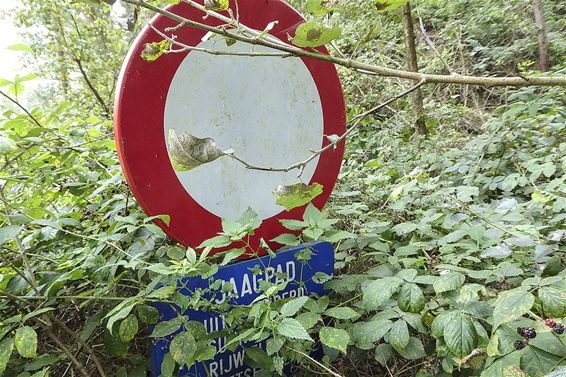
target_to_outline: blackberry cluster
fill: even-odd
[[[565,327],[563,324],[557,324],[555,320],[550,318],[548,318],[545,320],[545,324],[546,326],[551,328],[553,333],[560,335],[564,333]]]
[[[518,334],[522,336],[527,339],[534,339],[537,335],[536,330],[533,328],[518,328],[517,330]]]
[[[519,340],[514,343],[514,346],[516,350],[520,350],[524,348],[525,348],[526,344],[525,340]]]

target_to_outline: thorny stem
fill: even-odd
[[[227,30],[188,19],[148,3],[142,0],[123,0],[124,2],[139,6],[163,15],[181,24],[210,32],[243,42],[270,47],[277,50],[287,52],[300,57],[308,57],[342,66],[358,72],[387,77],[395,77],[408,80],[418,81],[423,80],[427,83],[456,84],[462,84],[486,86],[566,86],[566,76],[562,75],[546,76],[499,77],[488,77],[456,75],[429,74],[385,67],[356,61],[351,59],[332,56],[317,51],[307,50],[288,44],[268,35],[264,35],[260,32],[252,29],[240,23],[238,25],[243,32],[252,34],[252,36],[231,33]],[[185,0],[186,3],[204,11],[208,15],[227,22],[232,23],[231,19],[209,10],[190,0]]]

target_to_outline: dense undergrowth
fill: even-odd
[[[336,243],[336,276],[325,284],[333,291],[328,297],[257,303],[246,308],[212,304],[198,296],[188,299],[174,292],[174,282],[154,289],[172,277],[209,275],[239,252],[212,258],[179,247],[148,219],[136,204],[122,178],[111,133],[111,122],[87,86],[71,80],[72,94],[60,88],[32,98],[36,106],[6,108],[0,121],[0,246],[0,368],[5,376],[146,376],[148,335],[160,338],[185,328],[163,366],[163,376],[173,375],[176,361],[208,360],[215,352],[210,342],[218,335],[226,335],[229,343],[270,338],[266,352],[256,349],[247,353],[248,361],[275,376],[287,361],[298,361],[300,375],[382,376],[560,376],[566,362],[566,335],[562,335],[566,306],[565,246],[566,242],[566,93],[561,89],[483,89],[463,87],[430,87],[425,90],[428,137],[414,135],[410,100],[404,98],[371,119],[351,138],[337,189],[323,214],[309,206],[303,222],[286,223],[291,231],[278,240],[289,245],[324,238]],[[508,74],[530,69],[537,51],[528,9],[519,1],[430,1],[415,8],[439,49],[457,72],[476,74]],[[390,65],[404,65],[399,17],[395,13],[377,16],[354,2],[345,2],[334,18],[344,29],[338,46],[344,53]],[[180,307],[207,307],[225,313],[232,333],[207,335],[199,324],[181,316],[149,331],[157,316],[148,303],[157,300],[171,300]],[[350,117],[401,92],[401,83],[343,72]],[[32,9],[49,32],[56,15],[75,29],[65,12],[107,14],[108,9],[84,4],[61,10],[48,0],[37,8],[25,8],[25,18]],[[563,5],[548,3],[549,26],[554,69],[559,72],[565,50]],[[258,224],[251,212],[237,222],[225,222],[226,237],[242,241]],[[119,62],[131,35],[112,31],[103,38]],[[435,72],[445,69],[421,39],[418,52],[424,70]],[[99,20],[81,31],[95,41],[103,30],[112,30],[110,23]],[[102,67],[104,57],[84,55],[86,68],[95,78]],[[46,52],[58,50],[52,39],[46,38],[43,46],[34,46],[36,58],[44,59]],[[74,57],[61,57],[50,73],[59,78]],[[316,341],[323,343],[325,355],[320,363],[308,357]],[[283,284],[275,282],[261,286],[266,297],[276,296]],[[2,83],[4,91],[21,95],[22,83]],[[106,96],[113,91],[107,80],[94,80]],[[65,101],[78,96],[92,101]],[[303,228],[300,239],[290,233]],[[222,245],[222,236],[209,245]],[[308,251],[299,257],[308,262]]]

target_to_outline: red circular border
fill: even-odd
[[[170,84],[177,69],[188,53],[181,53],[165,55],[153,62],[147,62],[139,57],[145,43],[163,40],[148,26],[138,36],[125,61],[118,83],[115,111],[115,137],[120,161],[128,184],[140,205],[149,216],[170,215],[169,226],[159,219],[155,221],[168,235],[184,245],[195,247],[205,240],[221,232],[221,219],[200,206],[185,190],[172,168],[166,148],[163,123],[165,103]],[[340,80],[333,64],[309,58],[301,58],[315,81],[321,99],[324,121],[324,135],[343,134],[346,128],[345,104]],[[285,41],[304,20],[300,14],[282,0],[239,0],[240,22],[257,30],[263,30],[268,23],[275,20],[279,21],[270,34]],[[312,201],[317,208],[323,207],[332,191],[340,169],[344,152],[343,141],[336,149],[328,151],[321,155],[310,183],[317,182],[323,185],[323,193]],[[261,237],[267,241],[288,231],[279,223],[279,219],[300,219],[306,207],[299,207],[288,212],[284,211],[270,218],[265,219],[251,240],[252,247],[258,245]],[[168,7],[168,10],[178,15],[214,26],[222,23],[213,17],[202,20],[203,12],[183,3]],[[190,45],[197,45],[205,34],[202,30],[185,27],[175,32],[179,40]],[[159,30],[174,26],[177,22],[158,14],[151,22]],[[329,141],[324,138],[320,145],[327,145]],[[329,53],[322,46],[320,52]],[[271,243],[271,247],[277,248],[277,243]]]

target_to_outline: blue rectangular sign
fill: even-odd
[[[286,288],[275,299],[286,299],[309,295],[315,293],[320,295],[327,293],[315,277],[319,272],[332,276],[334,271],[334,252],[330,243],[310,243],[277,251],[275,257],[266,256],[236,263],[221,267],[210,281],[199,277],[180,280],[180,293],[189,297],[196,289],[207,289],[211,281],[220,280],[224,283],[230,283],[231,289],[229,298],[226,294],[217,296],[214,302],[219,304],[227,300],[233,305],[250,305],[261,293],[260,282],[266,280],[279,283],[283,281],[287,282]],[[179,376],[202,377],[253,377],[256,371],[245,363],[245,350],[243,345],[238,346],[234,352],[222,349],[226,342],[226,338],[218,338],[213,343],[217,352],[214,359],[182,369]],[[204,324],[207,334],[224,329],[223,317],[215,313],[188,309],[184,314],[192,321],[198,321]],[[152,377],[158,377],[164,356],[169,350],[169,339],[163,339],[152,342],[150,350]],[[168,303],[153,304],[159,311],[161,321],[168,321],[178,316],[177,312]],[[299,255],[309,249],[312,255],[308,261],[302,262]],[[265,349],[265,341],[254,345]]]

